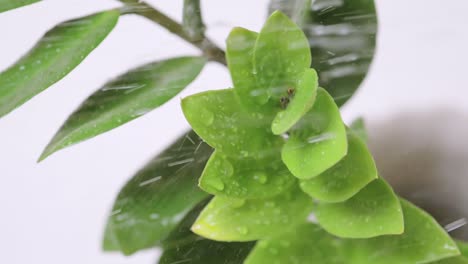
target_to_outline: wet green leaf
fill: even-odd
[[[42,38],[29,52],[13,65],[0,74],[0,118],[58,81],[74,69],[91,51],[95,49],[114,27],[120,14],[119,10],[112,10],[99,13],[85,17],[65,22],[57,26],[45,34]]]
[[[299,121],[301,117],[309,111],[315,101],[318,85],[318,79],[317,74],[314,69],[307,69],[299,78],[296,82],[296,85],[290,88],[287,96],[283,97],[283,104],[285,104],[286,108],[285,110],[278,112],[272,123],[272,132],[276,135],[280,135],[286,132],[291,128]]]
[[[361,264],[372,264],[376,263],[383,264],[402,264],[429,263],[446,258],[459,255],[459,251],[455,243],[438,223],[427,213],[406,201],[401,199],[401,204],[405,221],[405,232],[401,235],[386,235],[368,239],[350,240],[350,243],[354,245],[356,253],[352,263]]]
[[[339,239],[332,236],[327,233],[317,225],[310,223],[304,223],[280,235],[267,239],[258,242],[244,263],[247,264],[284,263],[311,264],[342,264],[349,263],[348,254],[344,250],[349,249],[344,245],[344,240]]]
[[[440,260],[439,261],[431,262],[431,264],[468,264],[468,258],[467,258],[463,256],[456,256],[458,257],[453,257]]]
[[[294,87],[298,78],[306,69],[310,67],[311,60],[311,56],[307,39],[302,30],[285,15],[280,12],[274,12],[268,19],[259,34],[254,51],[254,75],[260,88],[255,91],[259,99],[258,104],[265,104],[271,98],[270,103],[280,109],[280,105],[279,101],[282,96],[287,95],[288,88]]]
[[[202,212],[192,227],[192,232],[209,239],[221,241],[250,241],[265,238],[274,235],[293,227],[298,223],[303,222],[311,212],[313,204],[312,199],[305,194],[297,187],[293,187],[291,190],[271,198],[265,199],[256,199],[246,200],[216,196],[207,206]]]
[[[356,134],[365,144],[368,140],[367,129],[366,130],[365,122],[363,118],[357,118],[351,123],[350,128],[354,134]]]
[[[120,192],[114,205],[108,221],[103,246],[105,250],[119,250],[126,254],[132,254],[138,250],[155,246],[168,236],[171,231],[193,207],[209,195],[198,188],[197,181],[212,151],[193,131],[182,137],[150,162],[129,181]]]
[[[194,80],[198,75],[206,62],[204,58],[198,57],[180,57],[152,63],[139,67],[124,74],[109,82],[89,97],[85,101],[67,120],[56,134],[43,152],[39,160],[43,160],[54,152],[108,131],[141,116],[163,104],[176,95]]]
[[[169,238],[164,241],[164,250],[159,262],[159,264],[189,263],[196,264],[217,264],[221,263],[230,264],[242,264],[247,255],[255,244],[251,242],[243,242],[245,243],[234,242],[230,243],[226,242],[220,242],[206,239],[195,234],[190,231],[190,228],[206,203],[202,203],[195,208],[184,218],[176,229],[170,234]]]
[[[323,228],[328,232],[339,237],[350,238],[366,238],[389,234],[401,234],[404,230],[404,222],[401,207],[398,199],[389,185],[383,179],[376,179],[354,196],[345,202],[337,203],[323,203],[319,204],[316,210],[316,217]]]
[[[330,95],[323,89],[319,88],[317,92],[317,97],[312,108],[295,126],[291,131],[291,134],[282,151],[282,159],[290,171],[297,177],[301,179],[308,179],[317,176],[334,165],[346,155],[347,151],[347,147],[346,130],[341,118],[339,110]]]
[[[3,12],[17,8],[35,3],[40,1],[42,0],[0,0],[0,13]]]
[[[183,13],[183,28],[186,34],[194,41],[200,41],[204,39],[205,26],[203,22],[202,17],[200,5],[200,0],[184,0]]]
[[[273,135],[270,129],[269,120],[261,113],[252,114],[243,110],[233,89],[226,89],[224,90],[219,90],[203,92],[187,97],[182,100],[182,108],[186,118],[194,130],[210,145],[226,155],[233,157],[257,157],[271,152],[281,139]]]
[[[369,183],[378,177],[377,169],[371,154],[367,147],[357,135],[351,131],[348,131],[348,151],[347,155],[332,167],[316,177],[306,180],[301,180],[300,185],[303,191],[307,193],[314,198],[326,202],[341,202],[349,199],[357,193]]]
[[[243,199],[264,198],[274,196],[291,188],[291,185],[296,183],[296,179],[289,171],[282,162],[279,150],[281,148],[277,148],[271,153],[262,158],[249,158],[237,159],[228,157],[217,151],[214,152],[207,164],[200,180],[200,187],[207,192],[216,195],[224,196]]]

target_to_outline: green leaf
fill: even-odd
[[[365,122],[363,118],[357,118],[351,123],[350,128],[352,132],[358,136],[359,136],[360,139],[366,143],[368,140],[367,130],[365,124]]]
[[[317,74],[314,69],[307,69],[297,81],[295,86],[289,90],[291,94],[287,97],[283,97],[283,102],[287,105],[285,110],[278,112],[272,123],[272,132],[276,135],[280,135],[286,132],[298,122],[302,116],[308,112],[312,106],[315,100],[318,86],[318,79]]]
[[[366,238],[389,234],[401,234],[404,230],[404,222],[401,207],[398,199],[388,184],[380,178],[372,182],[350,199],[341,203],[323,203],[319,204],[316,210],[316,217],[323,228],[328,232],[339,237],[350,238]]]
[[[468,243],[464,241],[456,240],[457,245],[459,249],[463,256],[468,257]]]
[[[56,134],[43,152],[39,160],[43,160],[56,151],[101,134],[139,117],[163,104],[175,96],[195,79],[203,68],[206,60],[200,57],[180,57],[152,63],[134,69],[120,76],[109,82],[89,97],[67,120]]]
[[[341,118],[339,110],[330,95],[323,89],[319,87],[315,102],[312,108],[294,127],[288,140],[284,146],[282,152],[282,159],[290,171],[297,177],[301,179],[308,179],[317,176],[334,165],[346,155],[347,151],[347,147],[346,130]]]
[[[341,202],[347,200],[353,196],[372,181],[378,177],[377,169],[371,154],[367,147],[364,143],[357,135],[350,131],[348,134],[348,152],[346,156],[335,165],[318,176],[308,180],[301,180],[300,185],[302,190],[314,198],[326,202]]]
[[[0,118],[55,83],[61,79],[75,68],[91,51],[95,49],[114,27],[121,13],[117,10],[112,10],[99,13],[85,17],[65,22],[48,31],[30,51],[12,66],[0,74]]]
[[[292,184],[296,183],[295,177],[290,173],[281,160],[279,151],[275,151],[269,155],[262,158],[247,158],[237,159],[228,157],[217,151],[215,151],[208,162],[200,179],[200,187],[207,192],[216,195],[225,196],[242,199],[265,198],[277,195],[291,188]]]
[[[431,262],[433,264],[468,264],[468,258],[467,258],[463,256],[456,256],[458,257],[453,257],[440,260],[439,261]]]
[[[302,30],[285,15],[280,12],[274,12],[268,19],[259,34],[254,51],[254,75],[260,88],[255,91],[261,99],[259,104],[265,104],[270,97],[273,101],[269,102],[280,110],[280,97],[287,95],[288,88],[294,87],[299,76],[303,73],[305,69],[309,68],[311,63],[311,56],[307,39]]]
[[[134,176],[124,187],[119,194],[113,207],[111,216],[109,217],[103,246],[105,250],[119,250],[126,254],[132,254],[138,250],[155,246],[162,240],[166,238],[172,230],[190,210],[194,206],[209,196],[197,187],[197,180],[203,169],[205,164],[212,152],[211,148],[204,143],[193,131],[179,138],[176,142],[155,158]]]
[[[0,0],[0,13],[3,12],[10,10],[28,5],[41,1],[42,0]]]
[[[191,40],[196,41],[200,41],[204,39],[205,26],[203,22],[202,17],[200,5],[200,0],[184,0],[183,13],[183,28],[185,32]]]
[[[298,26],[302,27],[308,22],[309,16],[309,12],[312,2],[311,0],[271,0],[268,9],[270,14],[277,10],[280,10],[290,17],[293,22],[295,22]]]
[[[455,243],[438,223],[427,213],[406,201],[401,198],[401,204],[405,221],[405,232],[401,235],[387,235],[368,239],[350,240],[350,243],[354,245],[356,253],[352,263],[361,264],[372,264],[376,263],[383,264],[402,264],[429,263],[446,258],[459,255],[459,251]]]
[[[243,110],[233,89],[224,89],[204,92],[189,96],[182,100],[182,108],[186,118],[194,130],[211,146],[226,155],[233,157],[256,157],[271,153],[281,140],[281,138],[274,136],[271,132],[268,118],[261,114],[251,114]]]
[[[256,245],[246,260],[245,264],[285,263],[334,264],[339,264],[350,263],[347,252],[343,251],[348,247],[343,246],[343,240],[334,237],[325,232],[317,225],[310,223],[304,223],[292,229],[287,232],[272,238],[260,241]]]
[[[159,264],[189,263],[196,264],[217,264],[221,263],[232,264],[242,264],[247,255],[255,244],[251,242],[240,243],[236,242],[232,243],[213,241],[193,234],[190,230],[191,225],[193,224],[203,207],[207,203],[201,203],[194,208],[181,222],[179,225],[164,242],[164,250],[159,262]]]
[[[293,187],[291,190],[271,198],[265,199],[256,199],[246,200],[217,196],[212,200],[202,212],[192,227],[192,231],[197,234],[206,238],[219,241],[251,241],[265,238],[294,227],[298,223],[303,222],[311,212],[313,204],[312,199],[305,194],[297,187]]]

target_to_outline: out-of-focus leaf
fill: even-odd
[[[271,0],[268,8],[270,14],[277,10],[280,10],[290,17],[292,21],[296,23],[298,26],[302,27],[308,22],[309,18],[309,14],[312,0]]]
[[[209,196],[197,187],[197,181],[212,151],[193,131],[179,138],[177,142],[172,145],[150,162],[129,181],[120,192],[113,207],[111,216],[109,217],[103,246],[105,250],[119,250],[126,254],[131,254],[138,250],[155,246],[168,236],[171,231],[196,204]]]
[[[332,167],[316,177],[306,180],[301,180],[300,185],[302,190],[318,200],[325,202],[341,202],[347,200],[353,196],[372,181],[378,177],[377,168],[370,152],[362,140],[352,132],[348,132],[348,151],[347,155]]]
[[[456,240],[457,245],[460,251],[463,256],[468,257],[468,243],[464,241]]]
[[[430,263],[432,264],[468,264],[468,258],[467,258],[463,256],[458,256],[454,257],[448,258],[433,262]]]
[[[401,234],[404,230],[404,220],[399,200],[389,185],[383,179],[376,179],[347,201],[339,203],[323,203],[319,204],[316,210],[316,217],[323,228],[328,232],[339,237],[350,238],[366,238],[389,234]]]
[[[180,92],[196,78],[205,64],[206,60],[200,57],[180,57],[152,63],[139,67],[124,74],[111,81],[89,97],[67,120],[53,138],[43,152],[39,160],[42,160],[56,151],[103,133],[141,116],[163,104]]]
[[[320,85],[326,89],[333,97],[339,106],[343,105],[355,92],[367,74],[375,52],[377,28],[377,18],[374,0],[315,0],[309,9],[308,14],[301,25],[309,41],[313,57],[312,68],[316,69],[319,75]],[[290,16],[299,12],[293,10],[302,7],[302,4],[294,5],[306,1],[294,0],[272,0],[270,6],[271,13],[274,9],[280,9]]]
[[[205,30],[205,26],[203,22],[202,17],[200,5],[200,0],[184,0],[183,13],[183,28],[185,32],[191,39],[195,41],[199,41],[203,39]]]
[[[192,227],[192,231],[199,235],[209,239],[220,241],[251,241],[266,238],[276,234],[289,228],[294,228],[295,225],[304,221],[311,212],[313,204],[312,199],[302,192],[298,187],[294,186],[293,188],[277,196],[265,199],[255,199],[247,200],[216,196],[204,209]]]
[[[258,103],[264,105],[270,99],[270,104],[280,110],[280,98],[287,94],[288,89],[295,86],[299,75],[303,74],[304,70],[310,67],[311,60],[311,56],[307,39],[302,30],[285,15],[280,12],[274,12],[268,19],[259,34],[255,47],[253,60],[254,74],[259,88],[255,91],[259,99]]]
[[[289,171],[283,163],[278,149],[261,158],[247,158],[237,159],[228,157],[223,155],[217,151],[214,152],[207,164],[200,179],[200,187],[209,193],[217,195],[243,199],[254,199],[272,197],[290,189],[292,184],[296,184],[296,179]]]
[[[40,1],[42,0],[0,0],[0,13],[3,12],[17,8],[35,3]]]
[[[120,14],[119,10],[112,10],[95,14],[85,17],[65,22],[60,24],[45,34],[33,48],[22,58],[9,68],[0,74],[0,117],[8,113],[31,98],[61,79],[75,68],[91,51],[95,49],[114,27]]]
[[[297,177],[301,179],[309,179],[317,176],[325,171],[334,165],[346,155],[347,151],[347,144],[346,131],[339,112],[338,108],[328,93],[323,89],[319,87],[315,102],[310,111],[293,127],[289,138],[282,150],[282,159],[290,171]]]
[[[286,109],[277,113],[272,123],[272,132],[276,135],[280,135],[286,132],[294,126],[299,121],[301,117],[309,111],[315,100],[318,87],[318,80],[317,73],[312,69],[307,69],[300,77],[297,81],[295,86],[290,88],[289,94],[282,99]]]
[[[237,158],[256,157],[260,155],[271,153],[281,139],[273,135],[270,128],[270,121],[262,114],[253,114],[243,110],[233,89],[225,89],[203,92],[187,97],[182,100],[182,108],[185,116],[192,127],[207,143],[218,151],[226,155]]]
[[[206,239],[195,234],[190,231],[190,228],[196,219],[206,203],[201,203],[192,210],[180,223],[163,243],[164,250],[159,262],[159,264],[189,263],[194,264],[242,264],[246,256],[254,245],[252,242],[243,242],[245,243],[234,242],[230,243],[226,242],[220,242]]]
[[[368,140],[368,136],[365,124],[365,122],[363,118],[358,118],[352,122],[350,126],[350,128],[354,134],[356,134],[362,141],[366,143]]]

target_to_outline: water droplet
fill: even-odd
[[[255,181],[260,182],[258,183],[264,184],[266,183],[268,179],[266,173],[264,172],[256,172],[253,177]]]
[[[245,203],[246,201],[242,199],[236,199],[238,200],[233,200],[232,204],[231,204],[233,208],[238,208],[242,207]]]
[[[225,159],[223,163],[223,169],[222,167],[221,171],[223,174],[225,176],[229,177],[233,175],[234,171],[234,169],[231,163],[226,159]]]
[[[237,230],[240,234],[244,235],[248,234],[248,228],[244,226],[240,226],[242,227],[238,227]]]
[[[225,186],[224,184],[219,178],[215,177],[215,178],[210,179],[209,184],[210,186],[219,191],[223,191]]]

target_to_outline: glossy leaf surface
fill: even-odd
[[[243,199],[264,198],[274,196],[291,188],[291,185],[296,183],[296,179],[283,164],[278,147],[276,150],[262,158],[249,158],[237,159],[228,157],[217,151],[215,151],[208,162],[200,179],[200,187],[207,192],[216,195],[224,196]]]
[[[271,198],[265,199],[256,199],[246,200],[216,196],[211,201],[203,211],[192,227],[192,231],[197,234],[212,240],[229,241],[250,241],[265,238],[286,230],[305,220],[311,211],[313,206],[312,199],[304,194],[298,187],[293,187],[291,190]]]
[[[301,180],[300,185],[302,190],[314,198],[324,202],[341,202],[349,199],[357,193],[369,183],[378,177],[377,168],[370,152],[362,140],[352,131],[348,131],[348,151],[347,155],[331,168],[322,173],[318,176],[307,180]]]
[[[254,51],[254,75],[260,88],[257,92],[261,100],[257,103],[265,104],[270,97],[272,99],[271,104],[280,106],[279,101],[282,96],[287,95],[288,88],[294,87],[299,76],[306,69],[310,67],[311,60],[311,56],[307,39],[302,30],[285,15],[280,12],[274,12],[268,19],[259,34]]]
[[[121,13],[116,10],[112,10],[65,22],[48,31],[31,50],[13,65],[0,74],[0,117],[8,113],[61,79],[81,63],[90,52],[95,49],[114,27]]]
[[[232,88],[224,90],[219,90],[203,92],[187,97],[182,100],[182,108],[186,118],[194,130],[210,145],[226,155],[234,157],[248,157],[254,155],[257,157],[265,154],[271,153],[281,139],[273,135],[270,130],[269,121],[263,114],[251,114],[243,110]]]
[[[103,247],[107,250],[119,250],[126,254],[131,254],[138,250],[155,246],[168,236],[171,231],[193,207],[209,195],[198,188],[197,181],[205,164],[212,152],[211,148],[204,143],[193,131],[185,135],[150,162],[129,181],[120,192],[113,207],[111,216],[109,218]]]
[[[109,82],[89,97],[85,101],[67,120],[53,138],[44,151],[39,160],[41,160],[58,150],[96,136],[126,123],[141,116],[165,103],[176,95],[194,80],[198,75],[206,62],[204,58],[198,57],[180,57],[152,63],[139,67],[124,74]]]
[[[17,8],[35,3],[40,1],[42,0],[0,0],[0,13],[3,12]]]
[[[389,185],[381,179],[376,179],[354,196],[345,202],[337,203],[320,203],[315,213],[318,220],[322,227],[328,232],[339,237],[350,238],[366,238],[389,234],[401,234],[404,230],[404,222],[402,210],[398,199]]]
[[[317,176],[334,165],[346,155],[347,151],[347,146],[346,131],[339,112],[338,108],[329,94],[324,89],[319,88],[317,92],[317,97],[312,108],[295,126],[291,131],[291,134],[282,151],[282,159],[290,171],[297,177],[301,179],[309,179]]]
[[[301,117],[309,111],[315,101],[318,85],[318,79],[317,74],[314,69],[307,69],[299,78],[296,82],[296,85],[290,88],[287,96],[283,97],[283,100],[286,100],[286,109],[278,112],[273,121],[272,126],[272,132],[276,135],[280,135],[286,132],[294,126],[299,121]]]

